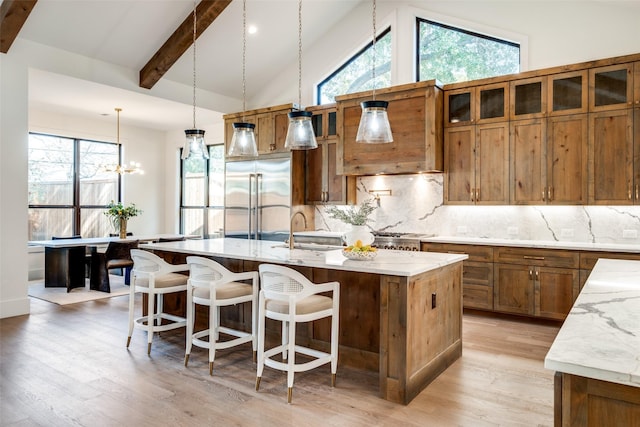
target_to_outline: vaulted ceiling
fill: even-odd
[[[165,79],[191,86],[193,82],[192,16],[194,2],[190,0],[45,0],[24,2],[4,0],[3,7],[10,3],[35,3],[17,37],[108,63],[139,71],[141,76],[141,87],[150,87],[159,79]],[[237,99],[242,98],[242,0],[198,0],[198,16],[200,20],[196,45],[197,88]],[[298,42],[298,0],[246,0],[247,25],[255,25],[259,31],[247,38],[246,69],[247,89],[248,93],[268,84],[284,67],[296,63]],[[309,46],[361,2],[369,0],[303,0],[303,46]],[[78,82],[81,89],[74,98],[74,81],[60,76],[62,84],[56,84],[55,77],[34,73],[35,78],[42,76],[44,80],[30,83],[30,102],[43,108],[64,92],[67,99],[79,98],[84,110],[90,109],[86,82]],[[175,111],[168,117],[160,116],[140,125],[166,130],[175,125]],[[101,96],[113,96],[117,99],[128,96],[143,102],[139,94],[96,87]],[[64,111],[64,107],[58,104],[57,111]],[[123,110],[123,124],[128,112]],[[114,113],[112,109],[103,113]]]

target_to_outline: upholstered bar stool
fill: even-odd
[[[153,333],[174,329],[186,326],[186,318],[163,312],[163,294],[186,291],[188,276],[179,272],[186,272],[189,268],[187,264],[174,265],[168,263],[153,253],[133,248],[130,252],[134,263],[131,278],[129,301],[129,329],[127,343],[128,348],[134,327],[146,330],[148,338],[148,354],[150,354],[152,343]],[[134,301],[136,292],[148,294],[147,315],[139,317],[134,319]],[[164,319],[167,323],[161,324]]]
[[[265,365],[272,368],[287,372],[287,381],[288,389],[287,402],[291,403],[294,378],[294,373],[310,370],[327,363],[331,363],[331,387],[335,386],[338,352],[339,296],[339,282],[333,282],[314,284],[300,273],[287,267],[265,264],[261,264],[259,268],[261,285],[261,290],[259,295],[257,368],[256,391],[258,391],[263,370]],[[296,323],[313,321],[327,317],[332,317],[330,353],[320,351],[295,344]],[[282,344],[265,351],[265,317],[282,322]],[[314,358],[310,361],[305,363],[295,363],[296,352]],[[282,354],[282,362],[274,358],[277,354]],[[319,294],[331,292],[331,297]]]
[[[185,368],[188,364],[192,345],[208,349],[209,365],[209,374],[212,375],[216,349],[224,349],[252,341],[254,359],[257,346],[257,304],[259,276],[257,271],[238,273],[233,273],[218,263],[210,259],[193,256],[187,258],[187,263],[190,267],[190,275],[187,287],[187,328],[185,360]],[[251,302],[252,319],[251,324],[251,332],[241,331],[220,325],[220,307]],[[195,311],[196,304],[208,306],[209,310],[208,328],[194,333]],[[222,341],[220,340],[220,332],[237,338]],[[243,284],[242,281],[251,281]]]

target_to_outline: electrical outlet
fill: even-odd
[[[626,229],[624,230],[623,231],[623,238],[634,239],[638,238],[638,234],[637,230],[633,229]]]
[[[507,228],[507,234],[511,236],[518,235],[519,229],[518,231],[518,227],[512,226]]]
[[[457,234],[466,234],[468,231],[467,227],[465,226],[458,226],[457,229]]]
[[[574,229],[570,228],[564,228],[562,229],[561,230],[561,238],[573,238],[574,236]]]

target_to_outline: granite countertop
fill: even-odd
[[[377,257],[372,260],[364,261],[350,260],[342,256],[342,250],[331,247],[319,245],[318,250],[306,249],[295,249],[291,250],[281,242],[227,238],[218,239],[186,240],[187,241],[141,244],[141,248],[148,249],[163,250],[188,254],[265,262],[349,271],[408,277],[436,269],[469,258],[464,254],[453,254],[388,250],[379,249]]]
[[[476,245],[504,246],[534,248],[575,250],[594,251],[617,252],[640,253],[640,245],[636,244],[608,243],[575,242],[565,241],[522,240],[514,239],[482,238],[452,236],[434,236],[419,239],[424,242],[441,243],[467,244]]]
[[[544,367],[551,370],[640,388],[640,261],[600,259],[596,264],[545,358]]]

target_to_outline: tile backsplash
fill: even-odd
[[[452,206],[443,204],[443,174],[417,174],[413,175],[391,175],[358,177],[357,182],[357,202],[373,197],[371,191],[381,190],[392,195],[379,195],[379,208],[374,211],[369,226],[372,230],[406,232],[445,236],[464,236],[478,238],[488,238],[607,243],[640,244],[640,206]],[[330,231],[348,231],[349,226],[327,216],[323,206],[316,206],[315,229]]]

